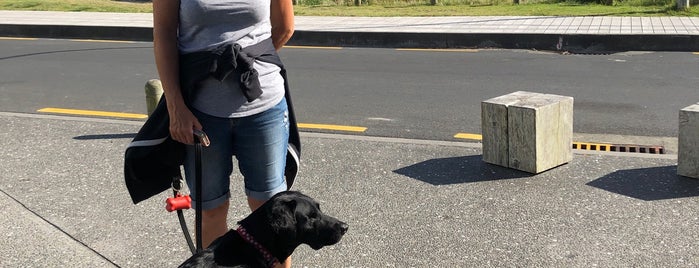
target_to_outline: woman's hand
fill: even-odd
[[[198,120],[188,108],[183,104],[177,105],[168,105],[168,110],[170,118],[169,130],[171,135],[172,139],[185,144],[194,144],[194,137],[193,130],[202,130],[202,126]]]

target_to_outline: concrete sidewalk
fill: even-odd
[[[302,133],[304,149],[300,176],[294,188],[317,199],[325,211],[349,223],[349,232],[339,244],[316,252],[303,245],[294,253],[294,267],[696,267],[699,262],[699,234],[696,230],[699,217],[699,180],[676,176],[676,155],[664,155],[576,152],[572,162],[540,174],[534,175],[487,164],[482,161],[480,143],[428,141],[324,134]],[[3,234],[0,244],[0,267],[175,267],[190,255],[175,215],[164,210],[166,193],[133,206],[123,183],[123,151],[143,122],[0,112],[2,163],[0,167],[0,202],[5,210],[0,224]],[[233,176],[230,227],[248,214],[238,172]],[[191,228],[192,211],[187,214]]]
[[[298,16],[296,20],[296,32],[289,45],[388,47],[431,48],[462,48],[466,47],[511,48],[590,52],[598,51],[655,50],[678,51],[699,51],[699,17],[602,17],[598,16],[580,17],[527,16],[441,17],[310,17]],[[141,14],[73,12],[0,11],[0,36],[25,37],[78,38],[132,40],[151,41],[152,14]]]

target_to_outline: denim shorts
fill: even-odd
[[[223,118],[211,116],[195,110],[192,111],[200,122],[211,143],[209,147],[204,147],[202,151],[202,206],[204,210],[216,208],[230,198],[230,179],[233,169],[232,155],[236,157],[240,171],[244,179],[245,194],[249,197],[260,200],[267,200],[277,193],[288,189],[283,175],[285,167],[289,133],[289,123],[286,99],[282,99],[280,103],[262,113],[240,118]],[[187,148],[185,163],[185,172],[192,199],[197,200],[195,185],[194,154],[194,146],[190,144]]]

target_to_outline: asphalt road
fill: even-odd
[[[288,68],[299,122],[367,127],[364,135],[439,140],[453,140],[456,133],[480,133],[480,101],[521,90],[564,95],[575,97],[574,132],[579,133],[610,134],[642,136],[676,137],[678,110],[699,100],[696,71],[699,55],[687,52],[629,52],[606,55],[572,55],[526,50],[462,50],[440,51],[357,48],[304,48],[290,47],[282,50],[281,55]],[[32,40],[2,39],[0,45],[0,111],[35,113],[39,109],[47,107],[138,113],[146,113],[143,86],[148,79],[157,77],[153,60],[151,43],[125,43],[46,39]]]

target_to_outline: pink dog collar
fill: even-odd
[[[268,267],[273,267],[278,264],[279,264],[279,262],[269,251],[256,241],[252,235],[248,233],[246,229],[244,227],[240,226],[236,229],[236,230],[241,237],[247,242],[257,249],[263,256],[266,262]]]

